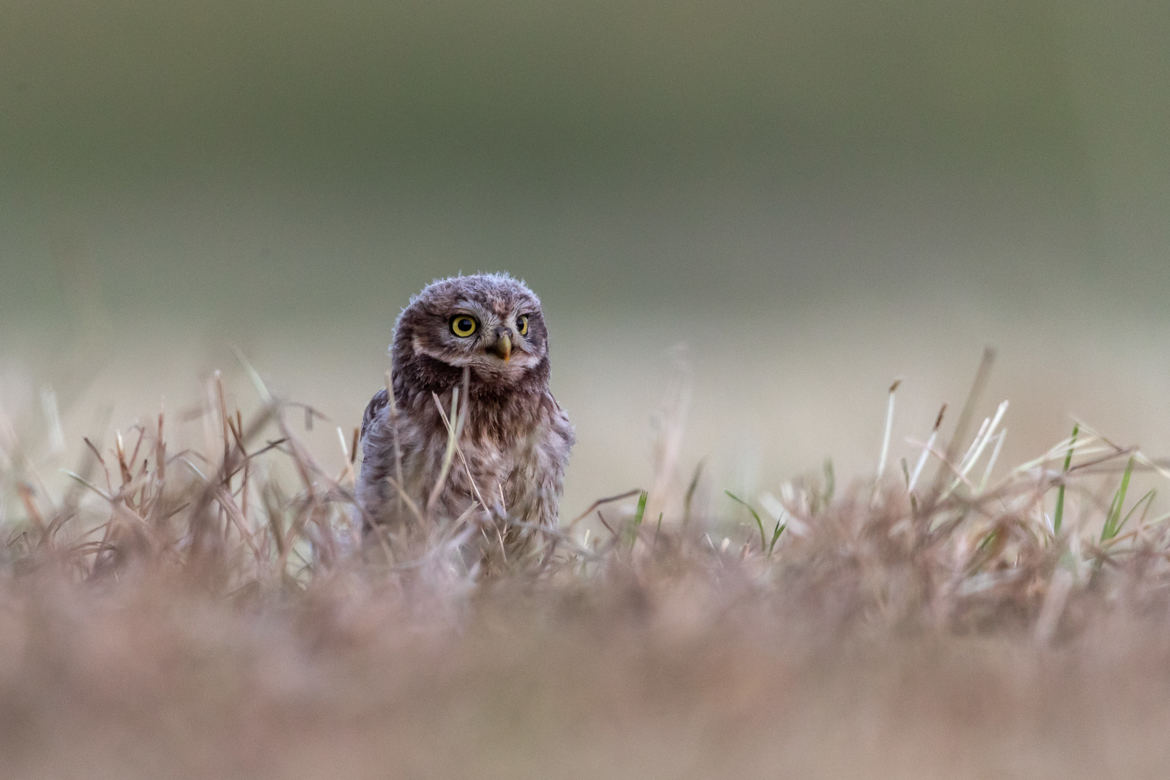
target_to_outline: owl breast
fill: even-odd
[[[541,528],[552,528],[557,524],[557,508],[563,485],[564,464],[575,437],[567,417],[549,393],[543,393],[526,404],[507,404],[502,415],[498,407],[486,405],[477,410],[474,398],[458,443],[458,452],[443,478],[448,435],[432,399],[391,416],[389,408],[378,411],[367,433],[359,499],[372,522],[393,528],[411,519],[398,514],[395,484],[400,457],[403,490],[418,509],[426,513],[428,522],[464,520],[476,523],[482,531],[481,545],[486,555],[497,552],[511,558],[529,548]],[[450,395],[442,404],[450,409]]]

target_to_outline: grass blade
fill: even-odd
[[[1115,494],[1101,533],[1100,541],[1104,542],[1116,537],[1124,523],[1121,514],[1132,474],[1135,459],[1132,455],[1129,459],[1119,487]]]
[[[725,494],[734,501],[747,508],[754,519],[759,530],[761,542],[761,552],[768,552],[768,547],[767,536],[761,519],[757,511],[750,504],[729,491],[725,490]]]
[[[1063,479],[1058,489],[1056,505],[1053,518],[1053,534],[1059,534],[1061,529],[1065,502],[1066,486]],[[1079,423],[1075,423],[1072,432],[1066,457],[1063,465],[1062,476],[1067,474],[1070,469],[1080,428]]]
[[[639,530],[643,522],[648,500],[648,491],[641,491],[639,495],[638,502],[635,510],[635,514],[631,522],[627,527],[627,544],[631,549],[637,541]]]
[[[787,524],[777,521],[772,537],[768,545],[767,552],[768,558],[772,555],[775,545],[782,534],[786,530]]]

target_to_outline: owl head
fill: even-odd
[[[392,349],[392,356],[396,395],[400,395],[400,382],[411,389],[439,392],[458,382],[467,367],[475,384],[511,388],[547,382],[549,371],[547,332],[539,299],[524,283],[505,273],[451,277],[433,282],[413,297],[398,319]]]

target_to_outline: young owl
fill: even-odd
[[[549,390],[548,334],[539,299],[525,284],[504,273],[452,277],[431,283],[413,298],[397,320],[391,349],[393,405],[384,389],[375,394],[366,408],[361,431],[363,460],[356,490],[367,538],[378,525],[393,534],[413,525],[466,519],[477,529],[477,548],[484,558],[497,561],[515,558],[529,548],[539,528],[556,526],[565,468],[574,439],[573,427]],[[459,454],[448,460],[448,473],[442,474],[450,436],[435,396],[453,426],[452,404],[455,395],[466,415],[457,443]]]

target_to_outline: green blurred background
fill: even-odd
[[[1170,217],[1170,4],[1121,2],[583,2],[91,2],[3,1],[0,16],[0,403],[21,429],[37,429],[38,388],[52,385],[62,402],[71,452],[106,410],[112,428],[200,397],[199,378],[216,367],[238,376],[230,344],[242,348],[276,389],[319,407],[348,429],[381,379],[393,319],[411,294],[435,276],[502,268],[527,279],[544,300],[554,339],[554,389],[579,426],[569,502],[645,483],[667,376],[690,373],[692,392],[679,470],[706,456],[726,486],[766,486],[834,457],[844,473],[861,474],[876,463],[889,381],[904,378],[896,437],[926,434],[941,401],[960,402],[985,343],[1000,351],[986,406],[1010,397],[1008,457],[1030,457],[1066,434],[1074,413],[1124,442],[1170,451]],[[239,377],[230,382],[245,404],[255,397]]]

